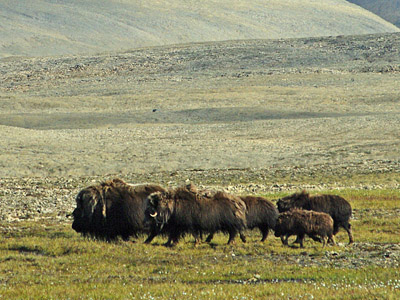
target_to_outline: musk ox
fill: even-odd
[[[279,212],[284,212],[294,208],[301,208],[306,210],[310,210],[327,213],[331,216],[334,222],[334,227],[333,234],[336,235],[339,230],[339,227],[343,227],[347,231],[350,244],[354,242],[351,227],[349,220],[352,214],[352,209],[350,203],[340,196],[334,195],[317,195],[311,196],[303,190],[301,193],[295,193],[289,196],[279,199],[277,202]]]
[[[229,234],[228,244],[232,243],[237,233],[241,233],[241,238],[245,243],[245,237],[242,232],[246,226],[246,208],[245,203],[236,196],[223,192],[198,191],[194,185],[190,184],[184,187],[181,187],[167,191],[155,192],[148,197],[148,207],[146,215],[155,220],[159,230],[163,230],[164,234],[168,234],[168,240],[165,246],[171,246],[177,243],[181,237],[188,233],[192,234],[195,239],[195,243],[199,242],[203,233],[211,233],[221,231]]]
[[[265,241],[268,236],[269,230],[275,228],[275,224],[278,217],[279,213],[277,209],[273,203],[267,199],[263,197],[247,196],[240,196],[240,198],[246,205],[246,218],[247,228],[250,229],[258,228],[262,235],[261,242]],[[205,241],[209,242],[213,239],[213,234],[210,234]]]
[[[87,187],[80,191],[76,198],[76,207],[72,214],[74,219],[72,227],[75,231],[89,237],[110,241],[120,237],[124,240],[128,240],[130,236],[136,237],[142,233],[148,232],[149,236],[147,240],[152,240],[157,232],[145,228],[143,223],[147,196],[154,192],[165,190],[161,187],[153,184],[134,185],[130,185],[119,179],[113,179],[100,184]]]
[[[275,236],[280,237],[284,245],[288,245],[288,238],[292,235],[297,235],[301,248],[304,248],[303,241],[304,237],[306,234],[315,240],[321,237],[324,247],[328,239],[334,244],[333,230],[334,222],[330,215],[325,213],[299,209],[294,209],[280,214],[277,220],[275,228]]]

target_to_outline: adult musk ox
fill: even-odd
[[[341,197],[336,195],[317,195],[311,196],[303,190],[301,193],[296,193],[278,200],[277,204],[279,212],[284,212],[294,208],[299,208],[327,213],[332,217],[334,224],[333,234],[336,235],[339,230],[339,227],[343,227],[347,231],[350,244],[354,242],[351,227],[349,220],[352,214],[352,208],[348,201]]]
[[[276,221],[278,217],[279,213],[277,209],[272,202],[267,199],[263,197],[249,196],[240,196],[240,198],[246,205],[246,218],[247,228],[250,229],[258,228],[262,235],[261,241],[263,242],[268,236],[269,230],[275,228]],[[213,234],[210,234],[205,241],[209,242],[213,239]]]
[[[284,245],[288,245],[288,238],[292,235],[296,235],[300,243],[300,247],[304,248],[303,241],[306,234],[315,240],[319,237],[322,237],[323,247],[324,247],[328,238],[334,245],[333,228],[334,222],[330,215],[325,213],[299,209],[294,209],[280,214],[276,223],[275,230],[275,236],[280,237]]]
[[[199,242],[203,233],[211,233],[221,231],[229,234],[228,244],[232,243],[237,233],[242,233],[246,226],[246,208],[245,203],[236,196],[222,192],[198,191],[194,185],[190,184],[184,187],[181,187],[167,191],[155,192],[148,197],[148,207],[147,214],[156,221],[155,222],[164,233],[168,235],[167,247],[177,243],[182,236],[189,233],[193,235],[195,239],[195,243]],[[241,234],[242,240],[245,241],[243,233]]]
[[[151,184],[135,185],[130,185],[119,179],[113,179],[100,184],[87,187],[80,191],[76,198],[76,207],[72,214],[74,219],[72,226],[74,230],[82,235],[105,240],[110,241],[120,237],[124,240],[128,240],[130,236],[137,237],[139,233],[149,232],[148,240],[153,239],[157,232],[145,229],[143,223],[147,196],[154,192],[161,191],[165,191],[161,186]]]

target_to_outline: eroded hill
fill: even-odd
[[[92,0],[86,1],[20,0],[20,1],[0,1],[0,57],[11,56],[38,56],[76,54],[90,54],[107,51],[116,51],[149,46],[196,42],[248,39],[267,39],[366,34],[399,31],[396,27],[370,12],[343,0],[292,0],[288,1],[274,0],[249,0],[193,1],[181,0],[159,1],[154,0],[142,1],[106,1]]]

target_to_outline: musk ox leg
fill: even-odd
[[[304,240],[304,234],[303,236],[300,240],[300,248],[304,248],[303,242]]]
[[[290,235],[288,234],[284,235],[281,235],[280,238],[281,238],[282,244],[287,246],[288,244],[288,239]]]
[[[145,241],[143,242],[147,244],[148,244],[152,242],[152,241],[158,234],[158,232],[154,230],[152,230]]]
[[[328,238],[327,242],[332,244],[334,247],[336,244],[336,243],[333,235],[329,235]]]
[[[304,234],[300,234],[302,235],[298,235],[299,242],[300,244],[300,248],[304,248],[303,242],[304,240]]]
[[[336,235],[337,234],[339,230],[339,226],[337,222],[334,222],[333,235]]]
[[[170,233],[168,240],[164,245],[164,246],[169,247],[171,247],[177,244],[179,240],[179,234],[173,233],[171,235]]]
[[[228,245],[233,244],[234,244],[234,240],[237,234],[237,231],[233,231],[229,232],[229,239],[227,243]]]
[[[214,234],[215,233],[210,233],[206,239],[205,242],[210,243],[213,238]]]
[[[194,244],[196,247],[199,243],[200,245],[201,240],[201,236],[202,234],[197,232],[193,232],[192,234],[195,240],[194,239]]]
[[[171,247],[172,245],[172,240],[170,237],[167,242],[163,244],[165,247]]]
[[[336,245],[334,238],[334,237],[333,233],[332,235],[328,235],[328,238],[327,243],[332,245]]]
[[[130,235],[124,234],[122,235],[121,236],[122,240],[126,242],[129,241],[130,237]]]
[[[323,243],[323,240],[319,237],[315,235],[309,235],[310,238],[317,242]]]
[[[245,234],[241,231],[239,232],[240,236],[240,237],[243,243],[246,243],[246,238]]]
[[[324,248],[327,243],[328,237],[327,236],[323,236],[322,239],[322,248]]]
[[[263,228],[263,227],[258,228],[260,229],[262,235],[261,242],[263,242],[267,239],[269,232],[269,228],[267,227]]]
[[[170,238],[168,240],[164,245],[166,247],[170,247],[174,246],[177,242],[178,241]]]
[[[352,233],[351,224],[347,223],[345,227],[344,227],[348,234],[349,238],[349,244],[351,244],[355,241],[354,240]]]
[[[300,239],[299,236],[297,236],[295,242],[294,240],[293,244],[297,243],[300,243]]]

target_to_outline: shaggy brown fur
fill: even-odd
[[[74,230],[82,235],[110,241],[115,239],[120,235],[125,241],[131,236],[137,237],[137,234],[147,232],[143,223],[147,196],[156,191],[165,191],[162,187],[153,184],[135,185],[130,185],[119,179],[113,179],[97,185],[90,186],[80,191],[76,198],[76,207],[73,213],[74,220],[72,226]],[[154,238],[155,232],[150,232],[148,240]]]
[[[267,199],[263,197],[247,196],[240,196],[240,199],[244,201],[246,205],[247,211],[246,216],[247,228],[250,229],[258,228],[262,235],[261,242],[265,241],[268,236],[269,230],[274,229],[279,213],[273,203]],[[213,235],[212,233],[207,237],[206,242],[211,242]]]
[[[293,210],[286,212],[280,214],[276,223],[275,230],[275,236],[280,237],[284,245],[288,245],[288,238],[292,235],[297,235],[301,248],[303,248],[303,239],[306,234],[314,239],[318,236],[322,238],[323,246],[324,248],[327,239],[331,240],[333,244],[335,244],[333,234],[333,219],[328,214],[324,213],[299,209],[293,209]]]
[[[349,238],[349,243],[353,243],[354,241],[349,220],[352,214],[352,209],[350,203],[340,196],[334,195],[317,195],[311,196],[304,191],[300,193],[296,193],[278,200],[277,204],[279,212],[284,212],[294,208],[299,208],[327,213],[331,216],[334,221],[334,227],[333,234],[336,235],[339,230],[339,227],[343,227],[347,231]]]
[[[150,217],[154,218],[159,226],[169,237],[168,242],[164,245],[168,246],[177,243],[182,236],[188,233],[193,235],[196,243],[200,241],[201,234],[221,231],[229,234],[228,244],[232,243],[237,233],[241,233],[244,229],[246,225],[246,207],[244,202],[235,196],[222,192],[198,191],[196,187],[192,185],[186,186],[164,192],[157,192],[150,195],[148,199],[148,213]]]

